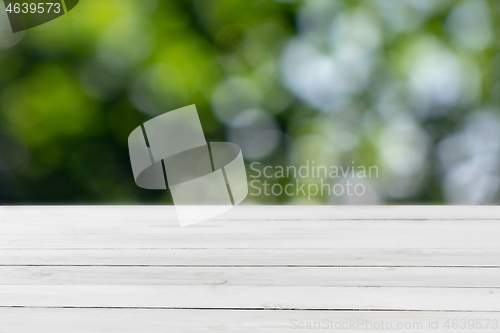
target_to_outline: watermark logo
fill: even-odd
[[[170,189],[179,221],[182,227],[209,219],[229,210],[243,201],[248,193],[247,177],[243,158],[240,148],[232,143],[206,142],[199,117],[195,105],[191,105],[183,108],[168,112],[150,120],[133,130],[128,139],[130,157],[135,181],[138,186],[145,189],[159,190]]]
[[[5,7],[10,23],[12,30],[14,33],[32,28],[53,20],[65,14],[76,6],[79,2],[79,0],[4,0]]]
[[[320,197],[361,197],[365,195],[367,191],[366,184],[369,180],[379,178],[379,171],[377,166],[367,166],[355,165],[354,160],[351,165],[342,165],[338,166],[334,165],[327,166],[323,165],[318,165],[313,161],[306,161],[306,163],[300,166],[288,165],[290,166],[264,166],[259,162],[253,162],[250,166],[251,172],[249,176],[251,180],[249,184],[251,196],[278,197],[284,195],[288,197],[300,197],[310,200]]]

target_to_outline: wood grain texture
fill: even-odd
[[[403,220],[480,220],[484,219],[497,220],[500,216],[500,206],[327,206],[262,206],[240,205],[225,213],[212,219],[212,221],[243,220],[261,221],[266,220]],[[25,221],[31,220],[44,221],[79,221],[100,218],[106,221],[176,221],[175,210],[173,206],[0,206],[0,220],[12,221],[16,220]]]
[[[295,267],[400,267],[404,266],[419,267],[500,267],[500,250],[464,249],[372,249],[368,248],[352,249],[212,249],[124,249],[22,249],[0,250],[0,265],[16,265],[101,266],[185,266],[274,267],[278,266]]]
[[[359,221],[316,220],[293,221],[212,221],[185,228],[181,228],[173,222],[131,221],[124,223],[97,219],[77,222],[59,221],[53,222],[27,221],[5,222],[0,224],[0,249],[184,249],[235,249],[342,249],[346,250],[363,248],[376,249],[475,249],[500,250],[500,223],[495,220],[470,220],[452,221],[448,220],[398,221]]]
[[[444,331],[445,320],[500,320],[500,207],[238,207],[218,218],[185,228],[178,227],[173,207],[0,207],[0,332],[205,332],[225,330],[232,332],[315,332],[319,331],[293,328],[290,321],[315,322],[333,318],[341,322],[359,318],[373,321],[422,322],[423,327],[406,331],[437,331],[427,326],[431,320],[442,321],[438,331]],[[335,331],[367,331],[362,327]],[[478,331],[475,325],[459,331]]]
[[[460,332],[470,333],[485,332],[497,332],[500,318],[500,313],[483,312],[469,313],[435,312],[410,312],[396,311],[388,312],[344,311],[300,311],[210,310],[116,309],[34,309],[0,308],[0,321],[4,332],[15,333],[36,332],[41,333],[68,332],[81,333],[96,332],[125,333],[206,332],[261,332],[265,333],[286,332],[352,332],[356,333],[367,332]],[[469,321],[484,326],[489,325],[489,329],[468,328]],[[446,329],[445,325],[461,325],[464,320],[466,325],[464,329]],[[373,329],[382,325],[394,327],[392,330]],[[305,328],[308,323],[313,326],[323,325],[324,329]],[[408,328],[396,330],[397,325]],[[304,328],[299,330],[299,325]]]
[[[210,309],[276,309],[347,310],[351,309],[359,310],[450,311],[500,311],[500,290],[493,288],[419,288],[397,287],[384,288],[376,287],[358,287],[354,288],[338,287],[282,286],[246,286],[196,285],[192,286],[112,285],[1,285],[0,290],[0,306],[57,307],[101,307],[124,308],[177,308]]]
[[[339,268],[305,267],[272,267],[268,268],[252,267],[123,267],[101,266],[75,267],[41,267],[0,267],[0,285],[78,285],[84,286],[101,285],[118,286],[122,285],[169,286],[254,286],[335,287],[397,287],[420,288],[500,288],[500,268],[495,268],[404,267],[400,268],[361,268],[345,267]]]

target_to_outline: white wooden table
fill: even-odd
[[[500,332],[500,207],[272,207],[240,206],[219,218],[182,229],[174,219],[173,207],[121,207],[0,207],[0,333],[23,332],[276,332],[312,332],[325,331],[348,332],[384,331],[433,332]]]

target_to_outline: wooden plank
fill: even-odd
[[[60,220],[46,221],[31,220],[17,221],[6,221],[0,222],[0,229],[1,235],[10,236],[45,236],[58,235],[62,236],[85,235],[95,236],[104,235],[134,235],[148,237],[153,234],[179,236],[244,234],[295,235],[305,233],[313,235],[325,232],[330,234],[341,233],[353,233],[357,232],[362,234],[373,233],[377,236],[381,230],[385,233],[391,230],[393,235],[412,233],[427,234],[434,231],[439,237],[449,233],[460,235],[467,233],[482,234],[489,231],[497,233],[500,231],[500,220],[315,220],[311,219],[298,221],[292,220],[248,220],[242,221],[234,220],[208,221],[195,225],[183,228],[173,221],[117,221],[101,219],[97,215],[95,219],[83,221]]]
[[[393,208],[379,207],[238,207],[228,214],[187,228],[180,228],[175,220],[173,207],[0,207],[0,332],[30,331],[105,331],[112,326],[121,331],[151,331],[148,320],[164,331],[187,332],[225,329],[229,331],[291,331],[290,320],[305,321],[336,313],[346,318],[364,313],[369,318],[411,318],[415,313],[428,320],[457,315],[457,319],[500,314],[500,207]]]
[[[500,267],[500,250],[462,249],[315,249],[267,249],[262,249],[59,249],[55,250],[33,249],[0,250],[0,265],[85,265],[158,266],[272,266],[333,267],[337,266],[364,267],[412,266],[417,267],[427,266],[438,267],[442,266],[451,267]]]
[[[308,268],[286,267],[259,268],[237,267],[127,267],[89,266],[87,267],[0,267],[0,285],[79,285],[108,285],[112,286],[127,285],[170,286],[212,286],[216,285],[233,286],[274,286],[278,287],[291,286],[320,287],[371,287],[448,288],[500,288],[500,268],[451,268],[441,267],[437,268],[415,267],[389,268]]]
[[[275,309],[382,310],[457,311],[500,311],[500,291],[495,288],[419,288],[397,287],[321,287],[299,286],[229,286],[217,284],[208,286],[193,285],[187,286],[178,285],[168,286],[140,285],[0,285],[0,306],[5,307],[19,306],[36,307],[76,307],[157,308],[218,309]]]
[[[49,249],[65,248],[82,249],[113,249],[155,248],[160,249],[208,248],[297,249],[354,249],[358,248],[383,249],[481,249],[500,250],[500,221],[492,220],[470,221],[448,221],[444,220],[428,221],[214,221],[189,228],[180,228],[173,222],[169,225],[157,222],[136,221],[132,227],[113,221],[96,220],[83,223],[19,221],[0,223],[0,249],[26,249],[30,248]]]
[[[334,220],[385,220],[389,219],[398,220],[461,220],[500,219],[500,206],[329,206],[325,205],[319,206],[263,206],[241,205],[211,220],[217,221],[238,220]],[[59,220],[64,221],[78,221],[93,220],[99,216],[106,221],[176,221],[175,208],[171,206],[0,206],[0,221],[5,220],[11,221],[15,220],[24,221],[28,220],[47,221]]]
[[[212,332],[246,332],[250,333],[261,332],[265,333],[284,332],[311,332],[326,331],[360,333],[369,331],[386,332],[393,331],[430,332],[457,331],[466,333],[487,332],[497,332],[499,327],[500,313],[483,312],[469,313],[435,312],[361,312],[337,311],[333,312],[323,311],[250,311],[216,310],[155,310],[109,309],[9,309],[2,308],[0,312],[1,331],[12,333],[30,332],[45,333],[63,332],[86,333],[100,332],[119,333]],[[446,325],[465,325],[463,329],[447,329]],[[319,329],[316,323],[320,323],[323,329]],[[308,325],[313,328],[307,329]]]

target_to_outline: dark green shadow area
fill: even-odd
[[[75,7],[79,2],[79,0],[64,0],[64,1],[66,5],[67,11],[69,11]]]

